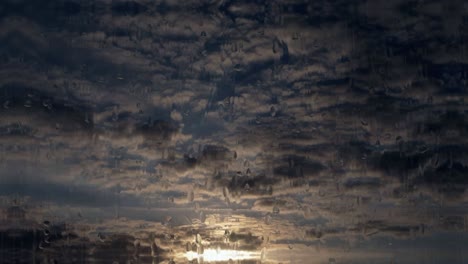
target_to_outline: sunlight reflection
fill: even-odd
[[[185,257],[190,261],[197,259],[202,259],[205,261],[218,261],[241,260],[247,260],[260,259],[260,253],[256,252],[244,251],[234,250],[212,249],[205,249],[203,253],[199,254],[196,252],[186,252]]]

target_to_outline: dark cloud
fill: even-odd
[[[324,165],[319,162],[312,160],[308,159],[305,157],[293,155],[289,155],[291,156],[284,157],[278,162],[275,164],[279,164],[283,163],[285,165],[279,166],[274,168],[274,174],[282,177],[293,178],[311,177],[318,174],[326,168]]]
[[[45,133],[42,129],[55,130],[66,133],[80,131],[86,132],[87,131],[91,132],[94,128],[93,115],[93,111],[90,105],[82,101],[72,99],[67,101],[62,98],[70,96],[68,94],[58,95],[53,95],[37,89],[25,87],[20,85],[14,85],[10,84],[2,87],[2,93],[0,100],[4,103],[0,113],[4,116],[3,120],[6,131],[10,126],[10,132],[17,135],[22,133],[30,135],[33,134],[41,134]],[[31,124],[34,124],[34,128],[29,128],[22,124],[31,119]],[[16,129],[11,129],[16,124]]]
[[[345,181],[344,186],[347,188],[370,187],[369,188],[375,187],[373,188],[378,187],[381,185],[381,181],[380,178],[376,177],[359,177],[357,178],[350,178]]]

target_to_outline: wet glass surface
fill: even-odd
[[[468,263],[468,151],[467,60],[468,14],[466,1],[404,0],[265,1],[261,0],[134,0],[1,0],[0,11],[0,263],[326,263]]]

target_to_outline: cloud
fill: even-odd
[[[159,261],[183,262],[186,248],[236,248],[256,253],[272,251],[263,261],[284,262],[302,258],[306,262],[313,256],[325,262],[369,259],[390,263],[388,243],[381,247],[380,241],[418,242],[426,246],[439,231],[453,235],[466,228],[466,177],[466,110],[464,106],[466,72],[463,43],[463,3],[380,1],[369,3],[350,1],[278,1],[249,3],[245,1],[165,1],[155,4],[150,1],[96,1],[92,3],[75,1],[34,3],[16,0],[1,2],[0,50],[0,144],[0,187],[6,197],[4,210],[14,204],[23,206],[37,227],[47,215],[73,229],[73,239],[57,235],[48,249],[38,254],[38,258],[47,258],[48,251],[61,263],[61,248],[76,249],[83,240],[88,253],[98,261],[153,261],[151,253],[159,250]],[[22,255],[31,257],[32,232],[19,234],[28,244]],[[374,254],[359,252],[360,245],[379,248]],[[10,224],[1,223],[5,236],[15,235]]]

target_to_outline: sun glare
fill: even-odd
[[[190,261],[197,259],[202,259],[205,261],[218,261],[241,260],[245,260],[260,259],[260,253],[247,251],[232,250],[214,249],[205,249],[203,253],[199,254],[195,252],[186,252],[185,257]]]

